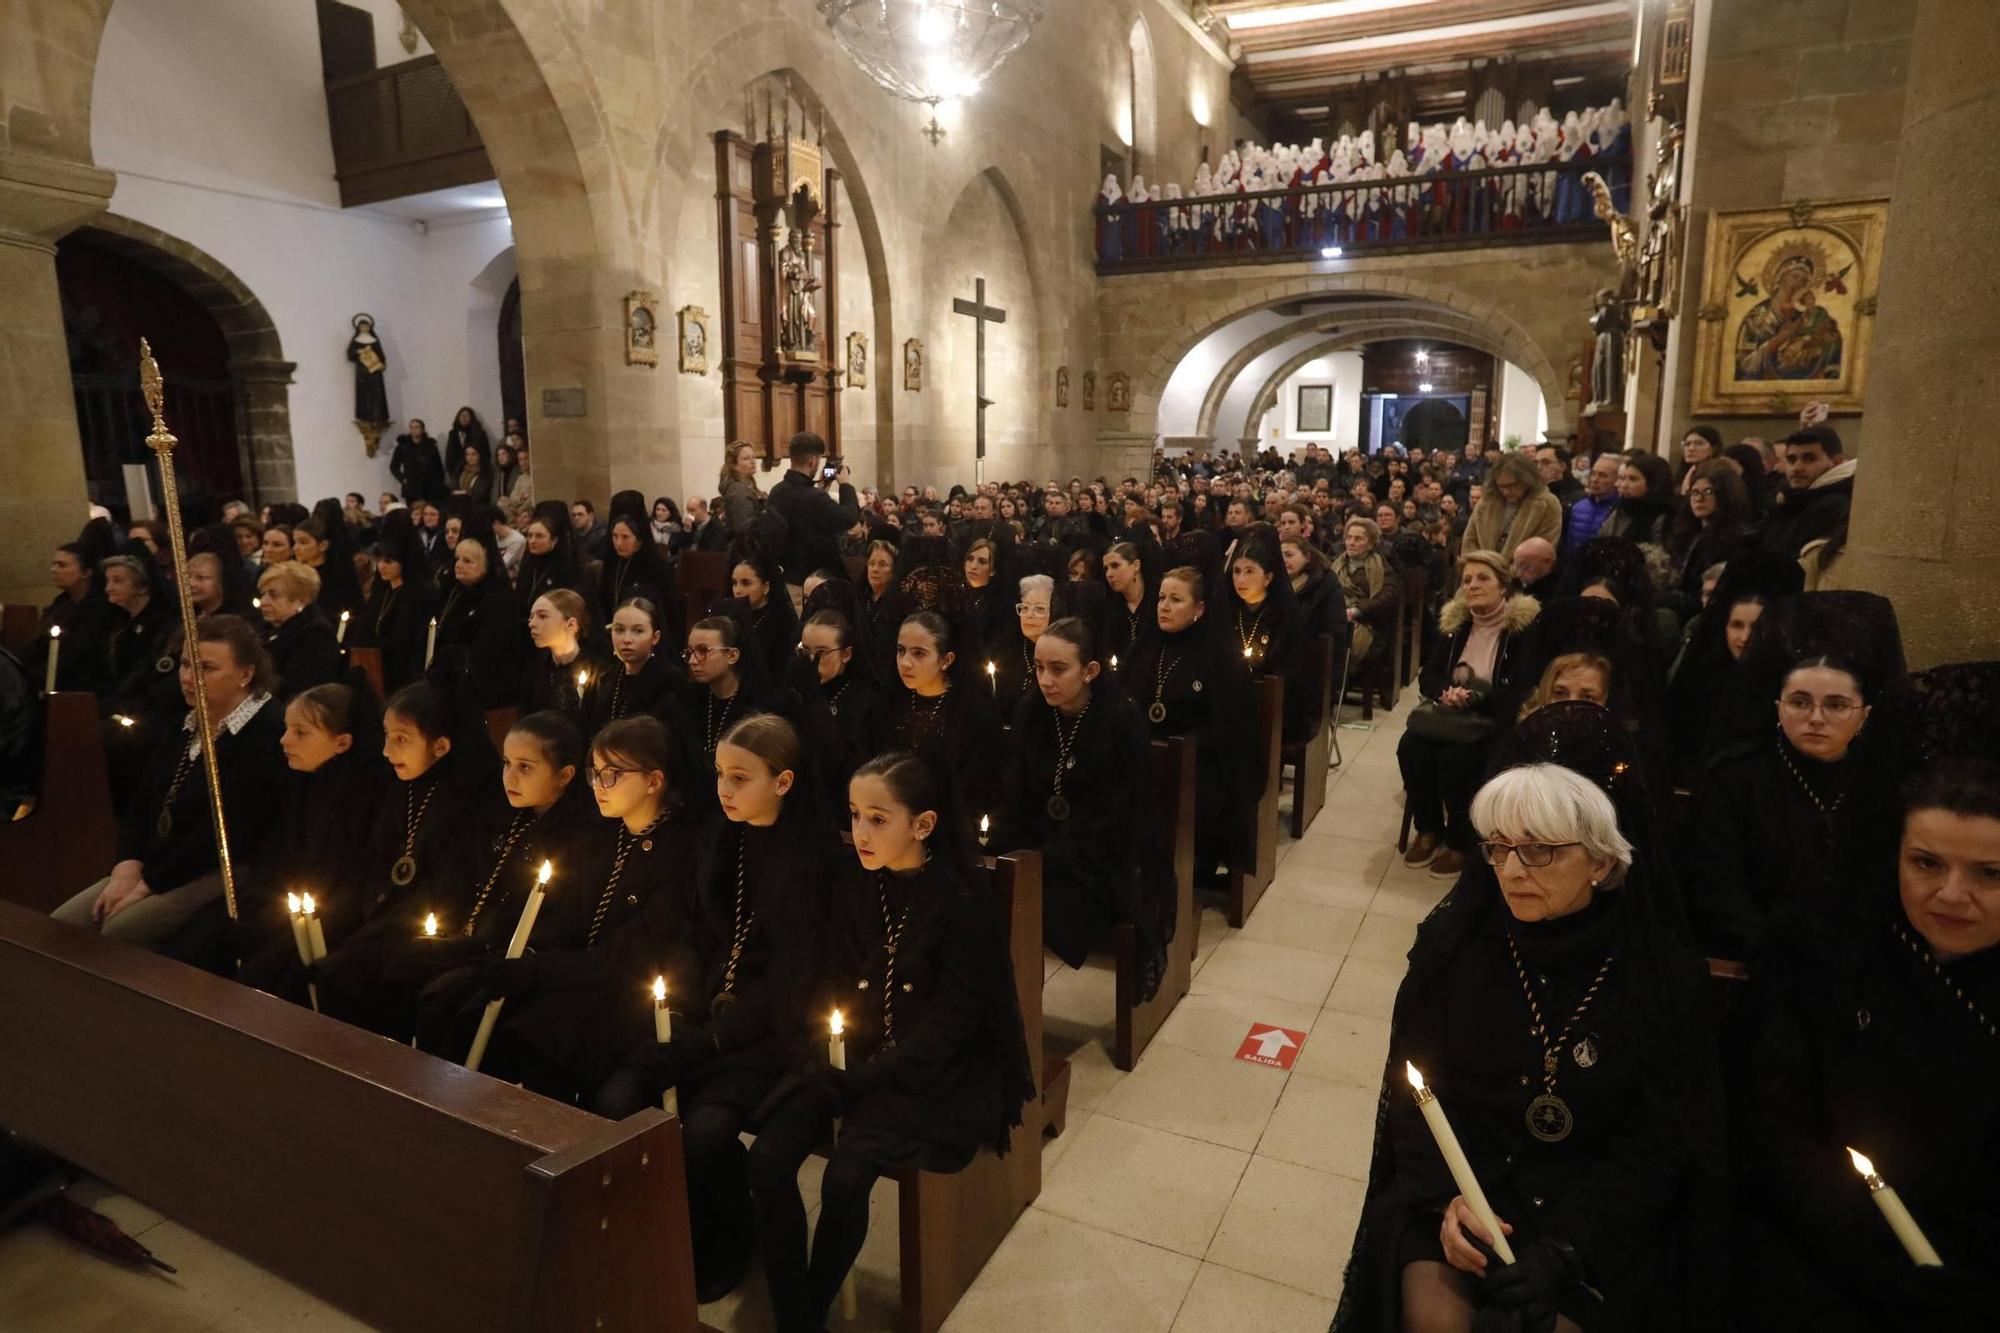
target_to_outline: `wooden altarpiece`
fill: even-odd
[[[824,165],[821,143],[806,138],[802,121],[796,135],[789,123],[775,136],[767,124],[765,141],[755,143],[731,129],[715,132],[721,308],[718,361],[723,377],[725,439],[751,442],[766,461],[782,462],[789,439],[802,429],[816,432],[828,442],[831,456],[840,457],[838,374],[842,371],[837,282],[839,220],[836,214],[838,171]]]

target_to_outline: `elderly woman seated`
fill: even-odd
[[[1378,1141],[1334,1333],[1465,1333],[1484,1329],[1611,1330],[1719,1328],[1700,1307],[1719,1299],[1719,1264],[1700,1247],[1689,1199],[1709,1199],[1721,1135],[1711,1046],[1695,1020],[1704,967],[1665,924],[1643,784],[1623,729],[1595,704],[1551,704],[1528,721],[1529,751],[1564,759],[1513,766],[1489,781],[1471,801],[1480,857],[1420,929],[1394,1009]],[[1445,1110],[1498,1226],[1498,1237],[1464,1195],[1409,1089],[1419,1077]]]
[[[1387,650],[1392,642],[1396,617],[1402,601],[1402,586],[1386,556],[1380,552],[1381,530],[1373,519],[1357,517],[1349,519],[1343,531],[1344,548],[1331,565],[1346,604],[1345,615],[1351,630],[1350,644],[1353,664],[1358,665]]]

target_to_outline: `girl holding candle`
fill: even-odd
[[[884,743],[890,747],[919,753],[951,778],[968,810],[986,814],[997,809],[1001,800],[1001,773],[1006,753],[1002,716],[983,678],[983,665],[958,656],[959,628],[934,609],[910,613],[896,635],[895,666],[903,688],[892,691],[884,726]]]
[[[713,782],[723,817],[705,829],[694,866],[694,890],[710,944],[699,981],[677,994],[670,1044],[647,1043],[597,1091],[592,1108],[616,1119],[659,1101],[668,1087],[679,1091],[699,1298],[718,1300],[739,1285],[755,1240],[773,1225],[793,1221],[803,1231],[803,1209],[797,1202],[796,1166],[824,1137],[831,1108],[803,1117],[768,1118],[787,1072],[824,1047],[824,1017],[810,1014],[825,928],[819,877],[846,857],[818,803],[797,730],[785,718],[763,713],[734,723],[716,747]],[[739,1136],[747,1128],[758,1134],[755,1152],[746,1152]],[[790,1161],[789,1174],[761,1166]]]
[[[417,993],[444,965],[470,947],[460,933],[472,895],[489,870],[487,850],[507,827],[513,812],[491,777],[499,761],[462,658],[455,652],[440,659],[425,676],[392,694],[382,712],[381,754],[395,778],[377,808],[377,823],[368,841],[370,860],[358,878],[360,925],[321,963],[319,985],[322,1012],[403,1042],[409,1040]],[[441,938],[419,947],[416,940],[424,916],[440,916]]]
[[[555,588],[534,599],[526,622],[533,647],[521,681],[517,707],[522,714],[546,710],[558,712],[581,725],[589,714],[591,697],[608,686],[610,673],[623,670],[587,644],[591,621],[582,597],[569,589]]]
[[[831,894],[824,973],[832,991],[817,1010],[822,1035],[829,1007],[842,1012],[843,1068],[832,1065],[826,1044],[816,1050],[811,1074],[780,1102],[750,1153],[752,1188],[758,1206],[760,1247],[779,1333],[819,1330],[868,1233],[870,1191],[880,1176],[906,1169],[962,1171],[982,1147],[1004,1153],[1034,1087],[1013,981],[1005,915],[976,872],[978,850],[947,775],[909,752],[891,752],[864,763],[849,785],[849,815],[855,855]],[[840,1133],[822,1175],[821,1208],[808,1260],[805,1210],[795,1182],[805,1156],[824,1135],[830,1115],[840,1116]]]
[[[617,606],[608,627],[615,661],[607,665],[603,676],[585,691],[586,729],[593,735],[607,723],[657,711],[667,698],[686,687],[687,675],[670,656],[659,651],[664,637],[664,613],[658,604],[646,596],[631,596]]]
[[[1600,706],[1575,701],[1550,705],[1524,720],[1509,741],[1512,762],[1478,791],[1471,805],[1479,856],[1421,927],[1395,1005],[1369,1184],[1334,1327],[1341,1333],[1517,1327],[1527,1331],[1723,1329],[1721,1093],[1704,1012],[1705,968],[1681,941],[1677,902],[1661,893],[1647,792],[1626,731]],[[1515,1256],[1505,1264],[1455,1182],[1406,1078],[1406,1062],[1419,1070],[1447,1118]]]
[[[1892,1328],[1958,1333],[1991,1328],[2000,1303],[2000,1225],[1992,1205],[2000,1183],[2000,816],[2000,662],[1934,668],[1885,693],[1872,723],[1896,748],[1869,765],[1836,869],[1826,877],[1816,911],[1774,921],[1746,995],[1740,1204],[1749,1215],[1738,1269],[1747,1324],[1846,1333]],[[1850,1147],[1866,1155],[1943,1263],[1920,1267],[1884,1217],[1849,1157]]]

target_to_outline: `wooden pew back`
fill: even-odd
[[[386,702],[385,680],[381,650],[369,647],[355,647],[346,651],[351,666],[360,669],[368,680],[378,702]]]
[[[685,615],[685,623],[691,625],[708,614],[713,604],[729,596],[731,563],[727,552],[688,549],[682,552],[676,563],[676,583]]]
[[[106,758],[95,696],[87,693],[60,693],[47,697],[44,760],[39,794],[33,809],[24,817],[0,825],[0,898],[45,914],[109,873],[115,858],[118,830],[113,814]]]
[[[0,647],[17,655],[23,654],[37,636],[40,622],[40,608],[33,605],[8,603],[0,606]]]
[[[613,1124],[271,997],[8,904],[0,904],[0,1122],[259,1264],[382,1329],[577,1330],[650,1328],[695,1333],[697,1323],[678,1122],[655,1110]]]
[[[1282,733],[1284,682],[1273,674],[1257,682],[1257,737],[1263,786],[1259,801],[1243,816],[1249,823],[1248,835],[1252,851],[1247,864],[1230,866],[1227,878],[1227,918],[1231,927],[1240,929],[1275,875],[1279,832],[1278,807]]]
[[[1293,798],[1290,817],[1290,836],[1300,838],[1325,804],[1329,755],[1328,724],[1335,669],[1333,639],[1321,634],[1309,645],[1305,657],[1305,667],[1297,687],[1307,691],[1313,701],[1306,740],[1285,743],[1281,766],[1293,768]]]
[[[1405,570],[1402,602],[1399,608],[1399,618],[1401,622],[1403,653],[1396,679],[1398,686],[1414,682],[1422,664],[1422,632],[1425,621],[1425,606],[1427,594],[1427,573],[1422,567]]]
[[[1168,947],[1164,973],[1153,999],[1141,1003],[1138,997],[1140,963],[1137,930],[1127,922],[1113,928],[1117,994],[1113,1062],[1118,1069],[1130,1071],[1191,984],[1192,962],[1199,938],[1193,903],[1195,754],[1191,738],[1175,737],[1149,742],[1150,772],[1160,831],[1170,840],[1174,888],[1174,936]]]
[[[496,750],[503,750],[506,736],[518,719],[518,710],[514,708],[487,709],[485,716],[490,737]]]

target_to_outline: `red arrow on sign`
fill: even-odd
[[[1266,1024],[1253,1023],[1248,1034],[1236,1052],[1237,1059],[1287,1070],[1292,1067],[1307,1033]]]

